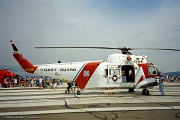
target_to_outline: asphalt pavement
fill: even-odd
[[[180,83],[171,83],[165,82],[165,96],[161,96],[157,86],[152,89],[149,89],[150,95],[146,96],[141,94],[142,89],[135,89],[135,92],[129,93],[127,89],[112,89],[108,90],[100,89],[86,89],[81,91],[81,95],[77,95],[72,92],[68,94],[65,93],[66,87],[66,83],[53,91],[50,89],[44,89],[40,90],[36,87],[18,87],[4,88],[0,88],[0,119],[19,119],[23,120],[27,119],[50,120],[128,120],[135,120],[139,119],[146,120],[180,120]]]

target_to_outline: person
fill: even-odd
[[[78,92],[79,90],[79,88],[77,82],[75,82],[74,91],[75,92],[76,87]]]
[[[7,79],[7,77],[4,77],[4,84],[8,84]]]
[[[71,88],[72,88],[72,84],[69,80],[67,84],[68,85],[67,88],[67,93],[69,93]]]
[[[63,85],[62,83],[62,79],[60,79],[60,84]]]
[[[56,79],[53,79],[52,84],[52,90],[53,92],[56,86]]]
[[[43,78],[42,75],[39,79],[39,88],[40,90],[44,87],[42,87]]]
[[[10,87],[9,80],[9,78],[5,76],[4,79],[4,85],[3,85],[5,88]]]
[[[20,77],[17,77],[17,85],[19,88],[20,84]]]
[[[36,78],[36,86],[39,87],[39,79],[41,78]]]
[[[12,86],[16,87],[17,85],[17,78],[14,78],[14,85]]]
[[[14,78],[13,77],[9,77],[10,83],[11,88],[13,85],[14,87]]]
[[[29,79],[27,75],[25,79],[26,87],[28,87],[29,83]]]
[[[44,84],[44,88],[50,88],[50,86],[51,86],[49,82],[50,82],[50,78],[48,77],[46,77]]]
[[[74,94],[77,87],[77,95],[80,95],[81,93],[78,85],[76,81],[74,87]]]
[[[6,85],[8,84],[7,79],[7,77],[4,77],[4,87],[8,87]]]
[[[59,78],[55,79],[57,80],[57,84],[56,87],[60,88],[60,79]]]
[[[160,74],[159,79],[159,91],[160,91],[162,96],[164,96],[165,95],[164,90],[164,79],[165,79],[163,75],[163,74],[160,73],[159,76]]]
[[[134,73],[132,72],[129,76],[130,82],[134,82],[135,81],[134,77]]]
[[[34,75],[33,80],[33,84],[34,82],[33,86],[37,85],[36,84],[36,77]]]

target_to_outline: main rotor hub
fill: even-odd
[[[124,47],[125,48],[120,48],[120,49],[123,55],[124,54],[130,54],[130,55],[132,54],[128,51],[132,49],[128,48]]]

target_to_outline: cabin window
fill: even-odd
[[[115,69],[114,73],[115,71],[115,75],[120,75],[120,69]]]
[[[120,75],[120,69],[109,69],[109,75]]]
[[[114,75],[114,69],[109,69],[109,75]]]

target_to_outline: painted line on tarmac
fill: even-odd
[[[40,106],[38,107],[47,106],[51,106],[55,105],[53,106],[60,105],[65,105],[65,104],[64,100],[28,100],[24,101],[9,101],[1,102],[0,104],[0,108],[10,108],[25,107],[35,107]]]
[[[119,98],[110,97],[105,99],[102,99],[105,97],[99,97],[95,98],[97,97],[89,98],[82,98],[78,99],[76,98],[56,99],[47,99],[49,96],[46,97],[46,99],[41,98],[43,97],[37,96],[30,96],[30,98],[34,98],[36,97],[36,98],[36,99],[28,100],[27,99],[15,101],[1,101],[0,106],[0,108],[4,108],[17,107],[29,107],[42,106],[47,105],[45,106],[60,105],[65,105],[65,102],[63,101],[66,101],[68,105],[77,105],[86,104],[109,103],[148,103],[148,102],[138,99],[134,99],[132,102],[132,97],[128,98],[130,97],[124,97],[123,99]],[[50,97],[55,98],[55,96],[54,96],[52,96]],[[37,98],[40,98],[41,99],[37,99]]]
[[[175,109],[179,110],[180,108],[180,106],[172,106],[166,107],[166,106],[164,107],[121,107],[105,108],[93,108],[77,109],[72,109],[56,110],[50,110],[34,111],[30,111],[14,112],[2,112],[1,111],[0,116],[15,115],[32,115],[47,114],[63,113],[76,113],[91,112],[96,112],[111,111],[130,111],[145,110],[166,110],[164,109],[169,110]]]
[[[65,94],[61,95],[57,95],[51,94],[53,95],[47,95],[29,96],[23,97],[25,96],[1,97],[0,96],[0,100],[4,100],[0,102],[0,108],[13,107],[22,107],[30,105],[31,107],[34,106],[41,106],[48,105],[46,106],[54,105],[57,103],[58,105],[62,105],[64,104],[63,100],[65,100],[66,101],[68,105],[87,104],[93,103],[91,104],[98,103],[156,103],[157,101],[166,102],[180,102],[180,97],[176,97],[172,99],[172,97],[170,96],[166,96],[148,97],[142,97],[138,98],[130,97],[120,97],[122,98],[114,97],[106,97],[106,99],[104,99],[104,96],[91,96],[91,98],[86,98],[84,95],[83,98],[79,97],[79,99],[75,98],[70,95]],[[72,98],[67,98],[70,97]]]

